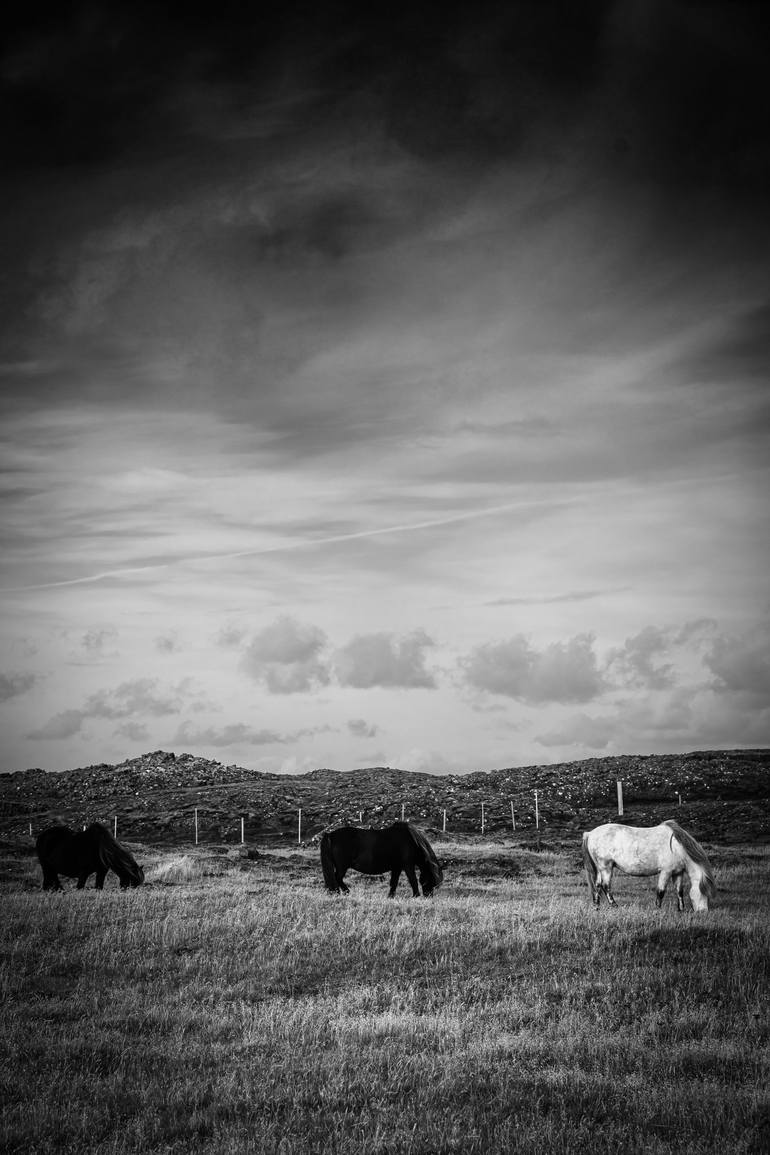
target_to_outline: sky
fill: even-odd
[[[160,748],[281,773],[386,765],[441,774],[611,755],[770,745],[769,435],[770,271],[770,148],[765,111],[768,16],[764,4],[618,0],[562,3],[307,5],[290,2],[265,10],[222,3],[204,17],[166,5],[76,3],[9,18],[0,58],[0,122],[3,144],[0,293],[0,703],[2,771],[112,763]]]

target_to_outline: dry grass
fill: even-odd
[[[758,1152],[767,1146],[768,1024],[766,1014],[770,854],[730,850],[718,871],[721,905],[706,917],[654,909],[651,884],[623,878],[617,884],[619,910],[592,911],[572,855],[520,855],[496,844],[447,848],[454,865],[435,901],[387,898],[385,881],[354,878],[347,900],[324,895],[314,855],[267,862],[199,853],[142,855],[150,884],[139,890],[46,894],[17,887],[5,889],[0,986],[4,1016],[0,1147],[5,1151],[294,1153],[497,1152]],[[499,867],[506,853],[512,866],[507,877]]]

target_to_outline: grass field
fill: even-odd
[[[248,860],[236,853],[135,848],[149,885],[123,894],[111,874],[105,892],[42,893],[35,859],[4,859],[0,992],[3,1008],[1,1150],[9,1152],[332,1152],[337,1153],[632,1152],[748,1153],[768,1150],[768,977],[770,962],[770,849],[710,847],[720,890],[717,905],[708,915],[678,914],[672,894],[661,912],[654,909],[654,882],[617,878],[618,910],[592,911],[574,852],[523,852],[507,845],[469,843],[445,848],[451,861],[444,887],[432,901],[399,898],[388,902],[386,880],[351,876],[352,894],[343,900],[325,895],[313,851]]]

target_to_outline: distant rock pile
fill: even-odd
[[[35,769],[0,776],[0,833],[22,835],[60,818],[73,824],[96,820],[118,822],[122,836],[138,840],[189,843],[197,820],[199,836],[209,842],[239,842],[242,829],[247,840],[312,839],[324,829],[345,823],[381,826],[404,816],[437,833],[445,829],[454,834],[480,834],[483,803],[485,835],[512,833],[513,820],[520,835],[535,831],[534,791],[538,791],[538,834],[572,838],[579,829],[617,817],[616,780],[622,780],[626,821],[648,824],[675,815],[702,837],[718,838],[728,830],[733,840],[770,839],[770,750],[699,751],[680,755],[624,756],[442,776],[381,767],[344,772],[322,769],[294,776],[260,772],[195,756],[157,751],[114,765],[102,764],[53,774]]]

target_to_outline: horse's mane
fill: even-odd
[[[685,852],[691,859],[701,867],[702,871],[700,882],[701,893],[712,899],[716,893],[716,885],[708,858],[703,848],[697,840],[680,826],[675,820],[667,820],[663,823],[670,828]]]
[[[96,845],[98,856],[101,862],[106,868],[114,870],[118,875],[127,875],[133,880],[143,881],[144,875],[142,869],[127,849],[120,844],[106,827],[99,823],[92,823],[87,829],[87,833],[92,837]]]
[[[443,880],[443,873],[434,851],[427,839],[420,829],[407,822],[407,829],[414,842],[422,852],[424,857],[424,867],[431,876],[434,889],[438,888]]]

